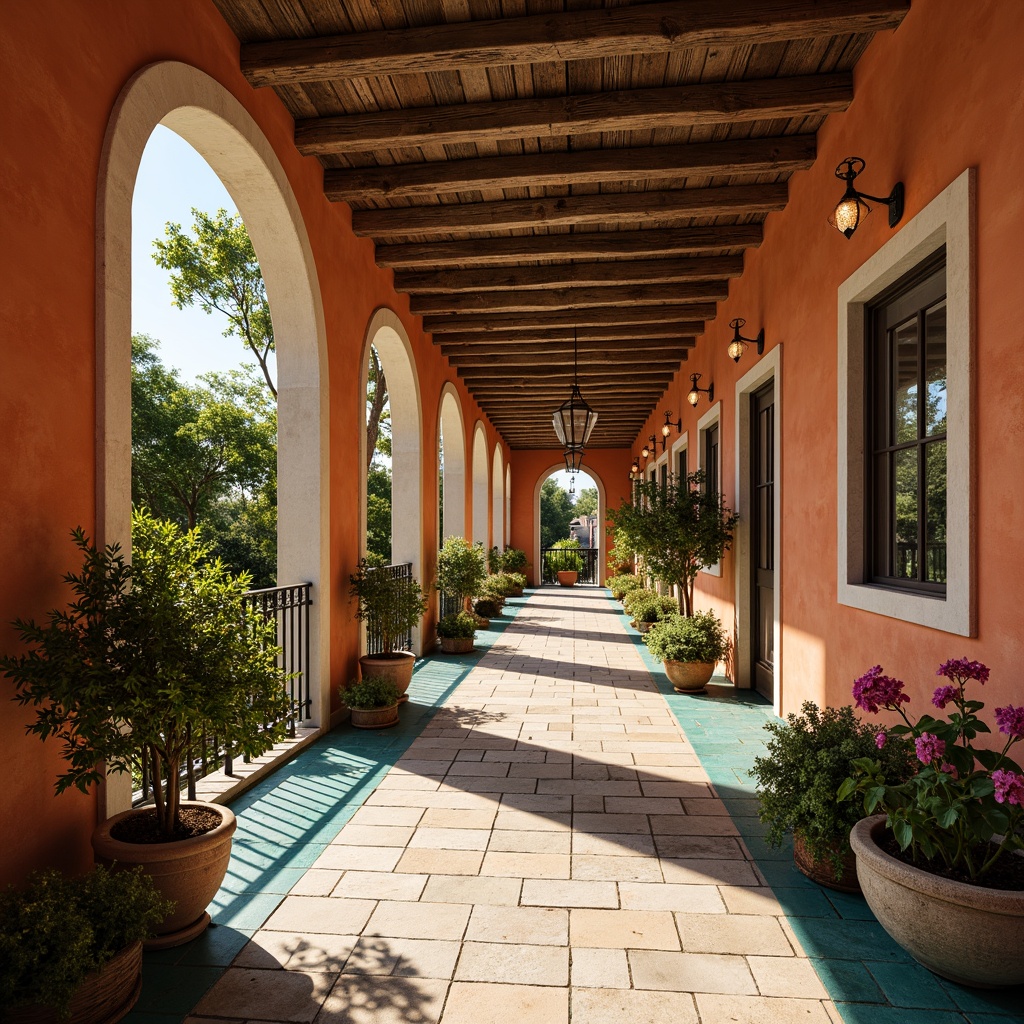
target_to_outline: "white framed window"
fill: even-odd
[[[721,462],[721,433],[720,429],[721,401],[714,404],[697,422],[697,468],[705,473],[705,489],[722,492]],[[703,567],[701,571],[710,575],[721,577],[722,573],[721,563],[717,562],[713,565]]]
[[[684,431],[672,444],[669,453],[669,467],[670,471],[678,482],[682,483],[692,470],[690,460],[688,431]]]
[[[838,292],[838,522],[838,603],[962,636],[976,633],[976,590],[973,554],[974,509],[971,363],[974,346],[974,170],[965,171],[843,283]],[[944,533],[941,543],[943,588],[928,578],[938,545],[931,546],[932,537],[902,537],[899,525],[881,526],[900,489],[901,423],[898,402],[920,396],[922,423],[930,414],[927,410],[927,357],[923,333],[919,349],[925,377],[916,385],[898,380],[899,338],[885,348],[886,321],[878,314],[895,295],[912,297],[921,275],[934,268],[945,250],[943,322],[945,326],[944,452],[946,461]],[[920,452],[927,453],[930,425],[913,426]],[[909,313],[928,328],[929,309]],[[910,321],[901,314],[891,317],[893,324]],[[912,577],[924,584],[914,587]]]

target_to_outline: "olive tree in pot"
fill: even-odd
[[[714,671],[717,662],[726,657],[730,648],[729,640],[721,622],[712,611],[685,616],[670,616],[654,624],[644,637],[644,641],[654,657],[663,662],[666,674],[677,692],[694,694],[703,692]]]
[[[738,516],[724,505],[720,493],[705,489],[705,473],[698,471],[680,480],[636,482],[631,497],[609,512],[609,518],[615,527],[616,551],[629,551],[642,560],[645,573],[657,580],[679,588],[684,614],[692,615],[694,583],[701,568],[717,564],[730,546]]]
[[[855,760],[853,775],[839,788],[840,799],[861,798],[864,812],[875,816],[862,819],[850,832],[859,880],[869,907],[892,938],[927,968],[962,985],[990,988],[1024,984],[1024,788],[1024,772],[1008,753],[1024,736],[1024,706],[1007,705],[994,710],[998,729],[1005,737],[993,749],[974,745],[977,736],[992,731],[979,715],[985,704],[968,696],[969,685],[988,681],[989,669],[982,663],[962,658],[940,664],[937,674],[948,680],[933,691],[932,704],[941,711],[952,705],[947,719],[925,714],[913,723],[901,707],[909,701],[902,681],[885,675],[877,665],[853,683],[856,706],[872,714],[882,709],[897,713],[905,723],[878,734],[877,744],[888,745],[890,736],[912,738],[918,763],[916,775],[895,785],[885,777],[878,756]]]
[[[464,654],[472,651],[476,630],[476,621],[473,615],[464,611],[443,616],[439,621],[437,627],[437,632],[442,651],[449,654]]]
[[[149,948],[177,945],[199,934],[210,921],[205,909],[224,879],[236,820],[228,807],[181,799],[182,769],[204,737],[214,736],[235,755],[259,756],[283,736],[292,707],[284,686],[286,676],[278,666],[275,624],[247,612],[243,597],[249,578],[230,574],[193,532],[187,532],[142,510],[133,515],[133,557],[130,565],[116,545],[98,551],[78,528],[72,536],[85,561],[80,572],[65,576],[76,597],[66,611],[53,611],[47,626],[19,620],[15,625],[30,648],[28,654],[0,661],[16,688],[15,701],[36,711],[28,731],[60,741],[68,770],[56,780],[58,794],[73,785],[84,791],[101,780],[103,763],[109,772],[139,771],[145,758],[153,781],[154,806],[121,812],[98,825],[91,840],[98,859],[121,868],[140,864],[176,908],[158,927]]]
[[[462,537],[452,536],[446,539],[439,552],[435,585],[438,590],[452,598],[457,598],[464,612],[472,612],[472,599],[477,596],[487,572],[482,544],[474,544]]]
[[[404,635],[418,626],[428,606],[420,586],[414,578],[394,573],[390,567],[377,564],[372,560],[364,558],[350,578],[351,588],[350,595],[359,602],[355,618],[366,623],[368,633],[375,637],[380,648],[378,653],[364,655],[359,659],[362,678],[386,678],[396,685],[403,701],[412,678],[415,656],[411,651],[397,649]]]
[[[71,879],[54,870],[34,872],[21,889],[10,888],[0,896],[0,1018],[8,1024],[113,1024],[124,1017],[138,1001],[142,982],[142,942],[172,909],[141,868],[115,873],[98,865],[88,875]]]
[[[856,803],[838,800],[837,793],[858,759],[878,754],[882,772],[891,783],[904,782],[912,773],[913,746],[895,736],[878,752],[876,742],[880,727],[859,721],[851,706],[821,709],[810,701],[803,703],[800,715],[790,714],[786,721],[773,720],[763,726],[772,736],[766,746],[767,754],[756,759],[750,774],[757,780],[761,821],[769,826],[765,839],[771,846],[780,846],[789,831],[793,834],[794,860],[800,871],[821,885],[844,892],[860,892],[853,856],[849,841],[850,831],[863,815]]]

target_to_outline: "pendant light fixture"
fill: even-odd
[[[557,437],[565,450],[581,452],[588,442],[599,415],[583,400],[578,383],[577,331],[574,327],[574,381],[569,399],[557,408],[553,415],[553,426]]]

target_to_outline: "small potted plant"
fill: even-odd
[[[853,683],[855,705],[872,715],[883,709],[897,713],[904,723],[879,734],[876,742],[884,749],[892,736],[912,738],[918,763],[916,775],[896,783],[885,776],[880,756],[856,759],[852,775],[839,788],[839,799],[856,799],[867,815],[850,832],[859,880],[869,907],[892,938],[928,969],[960,984],[989,988],[1024,984],[1024,858],[1016,854],[1024,848],[1024,771],[1008,754],[1024,737],[1024,706],[996,707],[994,718],[1003,739],[992,748],[975,745],[976,737],[992,732],[980,715],[985,704],[967,695],[968,686],[987,683],[990,669],[979,662],[963,658],[943,662],[936,674],[947,680],[933,692],[932,705],[949,716],[940,719],[926,713],[913,723],[902,707],[910,701],[902,681],[885,675],[878,664]]]
[[[622,601],[627,594],[633,590],[644,588],[644,583],[640,578],[631,573],[620,573],[607,579],[606,584],[615,600]]]
[[[654,599],[658,596],[657,591],[639,586],[626,592],[622,597],[621,601],[624,613],[628,615],[632,618],[634,615],[634,609],[637,604]]]
[[[482,545],[474,544],[463,538],[452,536],[445,541],[438,555],[437,570],[435,585],[438,590],[452,598],[457,598],[463,610],[472,612],[472,599],[479,593],[479,589],[487,573]]]
[[[217,736],[234,755],[260,756],[284,735],[292,706],[285,688],[286,674],[278,667],[275,623],[248,612],[243,599],[249,577],[232,575],[210,553],[195,530],[187,532],[140,509],[132,516],[133,556],[130,566],[116,545],[98,551],[79,528],[72,534],[84,561],[81,573],[65,575],[76,597],[66,611],[53,611],[46,626],[20,620],[15,625],[30,650],[27,655],[0,658],[0,665],[16,686],[15,700],[36,713],[28,731],[59,741],[68,770],[56,780],[58,794],[73,785],[84,791],[102,779],[101,761],[109,772],[140,771],[144,758],[152,770],[154,806],[124,811],[98,824],[91,839],[99,861],[124,867],[141,864],[175,908],[146,948],[178,945],[198,935],[210,922],[205,909],[219,887],[227,868],[236,818],[228,808],[216,804],[181,800],[182,768],[195,753],[199,736]]]
[[[725,658],[730,648],[729,639],[721,622],[711,610],[689,616],[671,616],[656,623],[645,635],[644,641],[655,658],[663,662],[666,674],[677,692],[691,694],[703,692],[714,671],[717,662]]]
[[[437,632],[442,652],[450,654],[464,654],[472,651],[476,630],[476,621],[473,616],[465,611],[447,615],[440,619],[437,625]]]
[[[528,560],[525,552],[520,549],[512,547],[506,547],[502,557],[502,571],[521,577],[523,581],[520,588],[520,592],[512,596],[522,596],[521,590],[526,586],[525,572],[528,566]]]
[[[667,618],[680,615],[678,603],[674,598],[657,594],[654,594],[639,601],[635,600],[631,602],[632,613],[636,628],[641,633],[647,633],[653,625]]]
[[[398,711],[401,694],[397,686],[390,680],[381,677],[365,678],[359,681],[353,681],[342,693],[342,699],[350,709],[351,723],[354,727],[366,729],[384,728],[396,724],[399,719]]]
[[[522,597],[527,583],[527,577],[521,572],[515,571],[511,571],[506,573],[513,586],[510,596],[515,597]]]
[[[555,575],[560,586],[573,587],[578,581],[579,573],[583,571],[584,565],[583,559],[580,553],[581,547],[577,538],[559,540],[554,543],[548,553],[550,569]]]
[[[786,834],[792,831],[795,862],[800,871],[822,886],[847,892],[860,892],[849,841],[850,830],[863,816],[856,802],[839,802],[837,793],[858,759],[879,754],[882,772],[890,782],[903,782],[911,775],[912,746],[894,737],[878,751],[876,739],[881,728],[858,720],[851,706],[820,709],[812,702],[803,703],[800,715],[790,714],[786,721],[771,720],[763,727],[773,735],[767,745],[767,754],[756,759],[751,774],[757,781],[761,821],[768,825],[766,840],[772,847],[781,845]]]
[[[350,578],[350,595],[358,601],[357,619],[366,623],[367,633],[375,642],[380,651],[360,657],[361,674],[365,678],[384,678],[393,681],[403,699],[411,682],[415,660],[413,652],[398,649],[403,637],[420,623],[427,607],[420,585],[414,578],[394,572],[392,567],[377,564],[377,560],[364,558]]]

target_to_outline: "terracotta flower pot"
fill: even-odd
[[[167,843],[143,844],[125,842],[112,837],[111,830],[117,823],[131,816],[147,813],[146,808],[132,809],[113,816],[100,823],[92,833],[92,845],[98,862],[126,870],[141,865],[160,893],[175,903],[175,910],[155,929],[156,937],[144,943],[146,949],[158,949],[181,945],[202,933],[211,921],[206,909],[222,883],[230,860],[232,836],[237,826],[235,815],[227,807],[198,801],[181,801],[181,807],[199,807],[219,813],[222,821],[216,828],[202,835]]]
[[[575,585],[578,579],[578,572],[574,570],[569,571],[557,571],[557,579],[560,586],[571,587]]]
[[[388,727],[397,724],[399,720],[399,703],[397,702],[389,707],[366,709],[350,708],[351,723],[355,728],[376,729]]]
[[[888,934],[926,968],[959,984],[985,989],[1024,984],[1024,892],[992,889],[954,881],[908,865],[884,852],[877,844],[886,831],[884,814],[861,820],[851,831],[851,845],[856,856],[857,874],[868,905]]]
[[[440,637],[439,639],[442,652],[450,654],[462,654],[472,652],[475,640],[471,637]]]
[[[852,851],[848,850],[842,855],[842,877],[838,879],[831,858],[815,859],[810,852],[801,833],[795,833],[793,838],[794,860],[798,869],[813,881],[820,885],[837,891],[856,894],[862,892],[857,877],[856,860]]]
[[[666,674],[677,692],[693,694],[704,692],[707,683],[714,673],[715,663],[663,661]]]
[[[648,632],[654,624],[653,622],[637,621],[636,624],[636,628],[642,635]]]
[[[3,1019],[8,1024],[114,1024],[128,1014],[138,1001],[142,984],[142,942],[136,942],[115,954],[101,969],[86,976],[70,1002],[70,1018],[62,1018],[50,1007],[30,1005],[7,1011]]]
[[[411,652],[403,651],[389,654],[366,655],[359,658],[362,679],[387,679],[394,684],[404,699],[412,679],[415,657]]]

